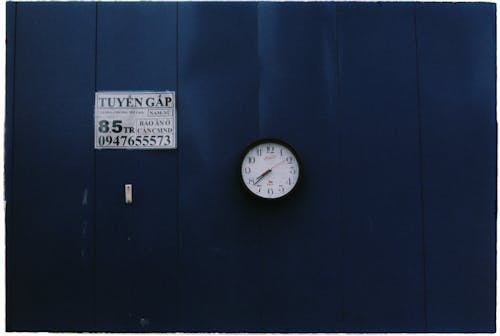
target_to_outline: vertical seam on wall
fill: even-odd
[[[176,127],[177,128],[176,135],[176,144],[177,148],[176,155],[177,172],[176,177],[176,209],[177,207],[176,216],[176,238],[177,242],[176,246],[177,260],[177,276],[176,274],[177,282],[176,309],[176,332],[181,330],[181,288],[181,249],[180,244],[181,244],[180,221],[180,163],[179,129],[179,89],[179,2],[176,2],[176,85],[175,89]]]
[[[262,67],[260,53],[261,55],[260,44],[260,14],[259,16],[260,10],[260,4],[258,1],[256,4],[256,33],[257,65],[258,68],[257,77],[257,126],[259,138],[261,135],[261,118],[260,116],[262,104],[261,93],[261,75]]]
[[[492,289],[493,293],[491,301],[491,310],[492,314],[491,319],[492,323],[491,328],[492,332],[496,332],[496,306],[497,290],[496,286],[497,280],[497,252],[496,248],[497,244],[497,230],[498,206],[498,194],[497,196],[498,185],[498,118],[497,114],[498,102],[497,92],[498,70],[497,58],[494,58],[494,66],[495,70],[494,77],[494,93],[495,97],[494,102],[494,109],[493,111],[494,115],[493,119],[494,127],[494,166],[495,182],[492,187],[493,188],[492,192],[494,196],[494,211],[493,215],[494,220],[493,231],[491,235],[491,239],[490,245],[493,252],[493,260],[491,261],[492,267],[489,272],[494,273],[489,275],[489,279],[494,279],[490,285]],[[496,2],[494,5],[493,22],[493,37],[492,35],[494,55],[496,56],[497,50],[497,29],[498,31],[497,23],[498,19],[497,8]]]
[[[425,246],[425,215],[424,198],[423,165],[423,151],[422,128],[421,108],[420,85],[420,70],[418,37],[417,22],[417,3],[414,3],[414,35],[415,41],[416,63],[416,87],[417,109],[418,142],[419,152],[418,151],[419,159],[420,203],[420,209],[421,215],[420,219],[421,233],[422,268],[423,274],[423,287],[424,321],[424,332],[427,332],[428,328],[427,297],[427,258]]]
[[[262,67],[261,60],[260,37],[260,2],[256,2],[256,51],[257,73],[257,133],[259,138],[262,136],[261,131],[261,116],[260,116],[262,107],[261,90],[261,77]],[[264,323],[265,290],[264,286],[265,282],[264,277],[260,276],[258,284],[259,286],[259,318],[260,326],[258,331],[262,332],[265,328]],[[259,250],[258,253],[262,259],[264,249],[263,238],[264,237],[263,230],[263,224],[261,220],[258,224],[258,237],[259,241],[257,245]],[[259,274],[263,274],[262,265],[265,265],[264,261],[260,261],[261,269],[259,270]]]
[[[16,72],[16,61],[17,39],[17,21],[18,8],[17,3],[14,3],[14,23],[13,27],[14,31],[13,35],[12,70],[12,89],[11,98],[12,104],[10,114],[10,125],[11,123],[10,132],[10,158],[9,177],[10,183],[8,193],[9,193],[8,204],[6,201],[7,213],[9,216],[9,220],[6,226],[5,225],[6,231],[5,251],[9,253],[6,256],[6,260],[8,267],[8,271],[5,275],[6,285],[6,304],[9,303],[8,309],[6,309],[6,330],[11,329],[12,325],[12,315],[10,311],[12,308],[11,282],[9,281],[12,256],[11,258],[12,253],[9,242],[7,238],[12,236],[13,210],[13,198],[14,190],[13,185],[14,179],[14,142],[15,112]],[[6,189],[3,193],[7,193]]]
[[[342,193],[343,189],[342,168],[342,137],[341,116],[340,91],[340,80],[341,72],[339,51],[338,16],[338,8],[335,2],[335,38],[336,60],[337,71],[336,72],[336,87],[337,125],[337,137],[338,135],[337,143],[339,156],[338,158],[339,204],[339,218],[341,234],[342,239],[341,240],[340,256],[341,262],[341,291],[340,310],[341,332],[345,332],[345,323],[344,319],[345,301],[345,246],[344,244],[345,230],[343,218],[343,210]]]
[[[96,151],[97,150],[93,149],[94,165],[94,198],[93,196],[94,204],[93,212],[94,232],[94,260],[93,264],[94,268],[94,300],[93,304],[94,318],[93,322],[94,326],[94,330],[97,330],[97,244],[97,201],[97,158]],[[98,45],[98,1],[95,4],[95,25],[94,66],[94,97],[97,90],[97,69],[98,55],[97,51]]]

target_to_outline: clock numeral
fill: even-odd
[[[248,183],[253,185],[254,183],[255,185],[254,178],[249,178],[248,181]]]
[[[295,175],[296,173],[296,168],[295,167],[291,167],[290,169],[290,173]]]
[[[269,195],[273,195],[274,191],[272,188],[268,188],[267,192]]]
[[[248,157],[248,160],[249,164],[255,163],[256,160],[255,157]]]
[[[259,194],[261,191],[261,189],[262,185],[257,185],[258,189]]]
[[[285,190],[283,186],[284,185],[279,185],[279,187],[278,191],[282,193],[285,191]]]
[[[273,154],[275,150],[275,147],[273,146],[266,146],[266,153],[271,154]]]
[[[290,156],[286,158],[286,162],[290,164],[293,162],[293,158],[294,157]]]
[[[251,171],[252,170],[248,167],[244,167],[246,168],[244,170],[245,174],[249,174]]]
[[[262,148],[257,148],[256,151],[257,156],[261,156],[262,154]]]
[[[283,156],[283,148],[280,148],[280,156]]]
[[[289,177],[286,183],[289,185],[291,185],[291,178]]]

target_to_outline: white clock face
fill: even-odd
[[[271,140],[263,140],[250,147],[244,155],[241,165],[241,177],[244,185],[250,192],[259,197],[267,199],[278,199],[290,193],[296,186],[300,176],[300,167],[297,156],[291,147],[284,143]]]

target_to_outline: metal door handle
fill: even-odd
[[[125,184],[125,204],[132,204],[132,184]]]

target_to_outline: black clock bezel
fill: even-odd
[[[289,143],[278,138],[267,137],[265,138],[260,138],[252,142],[245,147],[241,154],[238,168],[238,173],[240,177],[240,181],[243,187],[252,198],[268,202],[274,202],[283,200],[288,198],[294,194],[297,190],[301,183],[303,174],[303,167],[301,159],[298,153],[293,146],[289,144]],[[274,143],[279,144],[289,149],[291,153],[295,156],[299,170],[299,175],[295,184],[291,190],[287,193],[279,197],[273,198],[266,198],[262,196],[258,195],[254,193],[249,189],[245,183],[244,178],[242,172],[242,166],[245,158],[249,151],[262,143]]]

